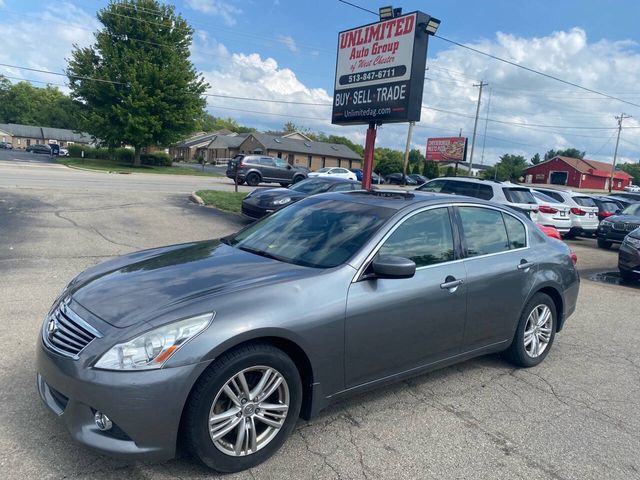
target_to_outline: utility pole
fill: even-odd
[[[406,181],[408,164],[410,148],[412,135],[412,132],[415,122],[411,121],[409,125],[406,144],[404,157],[403,172],[403,183],[406,187]]]
[[[475,118],[473,134],[472,139],[472,143],[470,157],[469,170],[469,174],[471,177],[471,170],[472,172],[474,150],[478,120],[481,102],[482,93],[483,87],[489,84],[482,81],[478,84],[473,84],[474,87],[479,87],[479,93],[477,106]]]
[[[612,190],[613,182],[617,158],[617,154],[620,136],[621,133],[623,120],[627,118],[631,118],[631,116],[621,112],[621,115],[615,117],[618,122],[618,130],[617,137],[614,154],[608,190],[610,193]]]
[[[485,150],[486,138],[488,124],[488,120],[491,102],[492,92],[492,88],[490,88],[488,101],[487,106],[485,121],[484,135],[483,140],[481,158],[481,165],[484,165],[484,154]]]

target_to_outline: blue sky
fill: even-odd
[[[484,145],[482,161],[493,164],[502,153],[518,153],[528,156],[554,148],[577,147],[596,160],[611,161],[615,139],[615,115],[623,111],[634,116],[625,125],[619,153],[623,161],[637,161],[640,157],[640,108],[605,99],[543,78],[456,47],[436,38],[429,45],[422,119],[415,129],[413,145],[423,151],[426,137],[455,134],[461,129],[464,135],[471,136],[477,93],[472,84],[482,78],[489,83],[481,110],[475,161],[480,161],[480,148]],[[211,94],[314,103],[331,103],[337,32],[376,20],[375,16],[333,0],[305,1],[283,0],[178,0],[175,7],[196,28],[191,58],[211,85]],[[592,88],[614,94],[640,104],[640,53],[637,24],[640,13],[640,1],[523,1],[489,0],[485,2],[436,0],[429,2],[408,1],[396,4],[408,12],[419,8],[442,20],[439,35]],[[95,11],[107,3],[103,0],[52,1],[48,0],[0,0],[1,63],[61,72],[73,44],[87,45],[96,26]],[[278,104],[210,97],[208,109],[216,116],[232,116],[242,123],[262,129],[276,129],[288,120],[313,130],[346,135],[362,143],[365,127],[338,127],[329,125],[330,107]],[[406,125],[387,125],[380,130],[378,145],[402,149],[406,136]],[[1,74],[33,80],[63,83],[65,78],[0,67]],[[360,0],[353,2],[375,11],[389,2]],[[485,138],[485,120],[491,91],[491,104]]]

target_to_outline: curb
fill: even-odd
[[[189,200],[196,204],[204,206],[206,204],[205,203],[201,197],[196,194],[196,192],[192,192],[189,196]]]

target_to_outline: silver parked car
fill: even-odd
[[[543,193],[533,190],[531,191],[539,206],[539,209],[537,222],[542,225],[555,227],[561,235],[569,234],[572,224],[570,208]]]
[[[227,238],[156,248],[116,258],[83,271],[64,289],[45,318],[37,345],[37,386],[44,403],[58,415],[76,440],[104,453],[140,459],[166,459],[174,456],[179,441],[207,466],[226,473],[251,468],[276,453],[301,416],[308,419],[334,401],[359,392],[485,354],[499,351],[520,368],[538,365],[548,355],[556,336],[575,309],[580,281],[566,244],[544,235],[528,218],[504,206],[467,197],[422,193],[357,191],[316,195],[283,208]]]

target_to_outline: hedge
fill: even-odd
[[[118,161],[122,163],[133,164],[135,154],[134,150],[127,148],[119,148],[113,149],[92,147],[72,144],[68,146],[69,156],[80,158],[84,151],[84,158],[93,159]],[[169,156],[162,152],[148,154],[141,154],[141,162],[144,165],[159,166],[171,166],[172,162]]]

